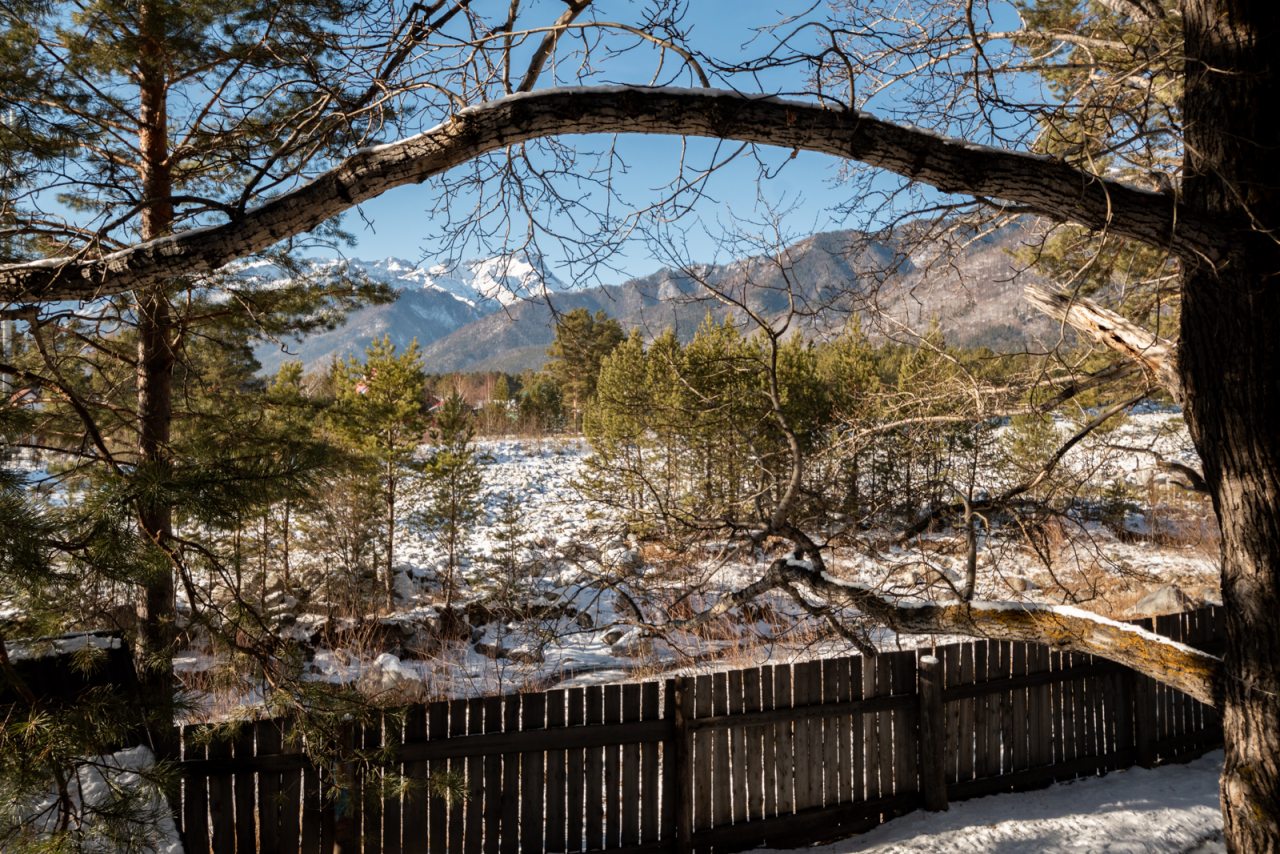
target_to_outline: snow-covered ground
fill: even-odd
[[[334,616],[330,605],[311,594],[274,591],[268,598],[268,613],[277,614],[273,601],[288,602],[276,630],[302,642],[306,650],[304,679],[354,685],[388,703],[618,681],[704,668],[743,667],[854,653],[852,642],[817,631],[819,624],[783,592],[774,591],[695,631],[679,630],[671,622],[713,606],[720,594],[755,582],[778,552],[713,541],[676,546],[630,540],[606,507],[594,505],[577,488],[591,449],[582,439],[490,439],[480,442],[484,516],[471,532],[450,613],[444,613],[445,550],[412,522],[401,527],[396,552],[398,605],[393,613],[359,619]],[[1034,552],[1011,525],[979,541],[977,598],[984,600],[1072,606],[1119,619],[1218,601],[1215,534],[1150,536],[1153,528],[1213,526],[1208,509],[1168,491],[1158,510],[1136,520],[1076,520]],[[948,600],[963,581],[966,558],[963,537],[953,531],[927,534],[903,546],[885,532],[869,531],[828,551],[828,568],[837,579],[914,599]],[[1197,463],[1176,412],[1140,412],[1106,437],[1109,451],[1086,441],[1062,462],[1122,483],[1129,495],[1155,496],[1157,470],[1147,449],[1191,466]],[[200,674],[218,669],[220,658],[205,646],[194,646],[174,662],[213,718],[261,701],[260,685],[221,688]],[[881,627],[863,626],[862,640],[889,649],[952,642],[952,636],[901,637]],[[519,543],[513,569],[501,567],[504,528]],[[405,516],[411,521],[414,497],[407,496]],[[660,626],[645,633],[640,624]]]
[[[11,839],[16,848],[24,842],[34,843],[31,850],[45,850],[36,840],[47,842],[41,835],[58,829],[65,830],[73,850],[94,854],[123,851],[149,852],[153,854],[181,854],[183,848],[173,817],[154,776],[155,759],[149,747],[139,746],[100,756],[83,758],[72,768],[67,784],[68,804],[63,815],[57,792],[51,791],[43,798],[32,802],[7,805],[20,825],[25,824],[38,838]]]
[[[1152,770],[1137,768],[1053,786],[1040,791],[992,796],[951,804],[949,811],[938,813],[916,812],[835,844],[805,849],[806,854],[889,854],[895,852],[950,854],[1089,854],[1107,852],[1114,854],[1157,854],[1225,852],[1217,789],[1223,761],[1222,751],[1216,751],[1185,765],[1168,765]]]

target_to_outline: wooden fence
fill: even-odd
[[[790,846],[864,830],[922,805],[1047,785],[1052,782],[1197,755],[1221,741],[1214,711],[1135,672],[1096,658],[1021,643],[974,641],[927,649],[769,666],[664,680],[432,703],[347,729],[348,744],[384,758],[374,765],[315,768],[290,739],[289,721],[271,720],[245,726],[232,741],[209,741],[197,726],[183,729],[181,827],[188,852],[429,852],[731,851],[765,844]],[[1144,622],[1162,634],[1212,651],[1223,634],[1221,609],[1207,608]],[[397,777],[411,781],[407,788],[390,787]]]

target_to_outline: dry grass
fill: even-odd
[[[1122,541],[1146,543],[1164,548],[1184,549],[1197,556],[1216,557],[1220,549],[1220,532],[1210,506],[1205,503],[1178,502],[1157,504],[1146,512],[1147,532],[1137,535],[1123,530],[1116,533]]]

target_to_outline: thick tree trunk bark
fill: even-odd
[[[1275,93],[1280,90],[1280,5],[1269,0],[1189,0],[1185,5],[1187,51],[1185,200],[1190,208],[1236,226],[1239,234],[1217,265],[1184,260],[1180,365],[1186,396],[1186,415],[1222,531],[1222,593],[1228,616],[1221,699],[1227,749],[1221,791],[1227,844],[1232,852],[1280,852],[1280,603],[1280,338],[1274,326],[1280,317],[1280,255],[1275,228],[1280,227],[1280,117],[1274,108]]]
[[[153,477],[163,478],[171,465],[169,446],[172,420],[173,321],[164,284],[151,284],[136,291],[137,352],[136,395],[139,465],[151,469]],[[139,169],[143,195],[142,230],[144,239],[156,239],[170,232],[174,221],[171,171],[168,156],[167,87],[163,63],[161,22],[151,3],[140,6],[140,25],[143,47],[140,58]],[[154,751],[163,759],[177,755],[172,730],[176,682],[172,664],[176,633],[175,582],[167,560],[144,578],[139,603],[138,657],[145,715]],[[167,549],[172,535],[172,509],[165,500],[144,499],[138,508],[138,521],[143,533],[161,549]]]

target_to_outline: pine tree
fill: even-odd
[[[365,0],[296,0],[266,5],[246,0],[207,3],[13,0],[0,15],[0,184],[0,244],[5,259],[35,255],[72,257],[88,248],[163,237],[179,229],[209,224],[213,210],[229,215],[276,191],[362,133],[360,115],[371,109],[371,99],[333,95],[351,91],[353,67],[337,48],[350,44],[351,31],[336,25],[363,16]],[[328,287],[255,290],[232,277],[160,280],[123,297],[94,301],[82,311],[96,323],[47,313],[31,323],[50,356],[33,370],[42,383],[80,424],[74,434],[93,438],[80,462],[101,467],[102,499],[85,503],[133,520],[138,655],[153,743],[166,755],[175,749],[170,740],[175,683],[171,661],[177,639],[175,582],[192,586],[191,550],[175,528],[185,502],[196,508],[208,503],[200,491],[220,481],[195,477],[201,463],[176,456],[187,397],[180,375],[192,341],[217,336],[225,322],[256,327],[270,335],[333,320],[320,304],[349,305],[350,289],[330,301]],[[76,222],[65,228],[46,208],[51,184]],[[58,439],[74,452],[82,441],[67,430]],[[211,289],[223,289],[231,298],[206,300]],[[331,239],[340,233],[331,225],[320,232]]]
[[[465,400],[455,389],[438,408],[430,433],[432,450],[424,468],[427,502],[419,517],[445,552],[445,612],[450,610],[457,590],[459,569],[465,556],[473,525],[480,518],[483,508],[481,497],[482,478],[479,461],[472,443],[474,433],[473,414]]]
[[[387,610],[394,609],[394,557],[403,493],[408,483],[420,477],[420,467],[414,462],[414,453],[423,437],[427,422],[423,394],[425,376],[416,340],[401,354],[385,335],[366,346],[363,363],[352,358],[340,364],[335,372],[336,398],[333,409],[333,420],[337,434],[365,461],[382,514],[381,570]]]
[[[624,339],[619,323],[599,309],[593,316],[586,308],[576,308],[563,316],[557,321],[555,338],[546,352],[550,359],[545,368],[546,373],[556,381],[568,406],[572,428],[580,429],[583,410],[594,394],[596,381],[602,360]]]
[[[497,503],[493,531],[494,548],[489,557],[489,562],[493,570],[498,589],[496,595],[498,601],[513,607],[518,600],[522,585],[530,575],[523,559],[526,530],[520,499],[516,494],[508,492],[500,496]]]
[[[817,371],[832,395],[832,422],[837,431],[853,431],[878,419],[880,402],[880,379],[876,369],[876,354],[855,316],[838,338],[819,349]],[[839,493],[833,503],[846,515],[863,518],[869,509],[864,504],[864,489],[868,488],[865,442],[851,442],[844,446],[842,452],[826,456],[827,465],[816,467],[815,475],[836,488]]]
[[[584,485],[596,499],[622,510],[632,528],[644,529],[646,510],[657,496],[650,494],[653,485],[647,480],[652,474],[654,446],[653,403],[647,379],[645,348],[639,331],[635,330],[602,361],[596,385],[596,394],[585,410],[583,418],[583,432],[595,452],[585,462]]]
[[[526,383],[520,393],[518,405],[520,420],[525,429],[530,429],[540,432],[551,432],[563,429],[565,417],[563,396],[559,385],[552,379],[544,374],[537,374]]]

